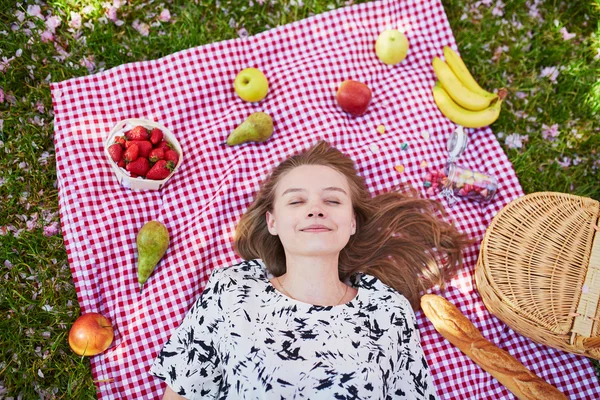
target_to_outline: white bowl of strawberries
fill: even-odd
[[[149,120],[132,118],[123,120],[113,127],[105,143],[104,150],[120,184],[125,187],[134,190],[158,190],[162,188],[182,163],[183,156],[181,146],[170,130],[163,125]]]

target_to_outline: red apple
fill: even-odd
[[[88,313],[80,316],[73,325],[69,333],[68,341],[71,348],[76,354],[84,356],[92,356],[104,352],[112,343],[114,336],[113,328],[109,320],[102,315],[97,313]]]
[[[343,110],[351,114],[359,116],[365,113],[372,97],[371,91],[368,86],[360,82],[351,80],[345,80],[340,86],[337,92],[337,96],[336,96],[338,104]]]

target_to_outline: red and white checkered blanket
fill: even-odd
[[[97,74],[51,84],[55,116],[55,138],[61,223],[73,278],[82,312],[99,312],[110,318],[116,329],[114,344],[103,354],[90,358],[99,399],[158,399],[166,386],[147,373],[153,359],[204,287],[212,269],[241,262],[232,249],[231,239],[237,220],[250,203],[261,179],[281,160],[323,138],[353,158],[373,195],[385,191],[402,181],[421,187],[427,168],[442,168],[447,158],[446,141],[455,126],[438,112],[430,90],[436,80],[430,63],[446,44],[458,49],[440,0],[410,1],[384,0],[337,9],[245,38],[222,41],[182,51],[157,60],[125,64]],[[600,398],[600,387],[588,359],[537,344],[513,331],[487,311],[474,287],[473,273],[479,248],[472,247],[466,254],[466,270],[453,281],[446,295],[487,337],[572,398]],[[162,191],[134,192],[119,186],[103,152],[103,142],[112,127],[123,119],[136,117],[154,120],[170,127],[184,149],[184,163]],[[423,345],[440,399],[510,399],[511,393],[437,333],[421,311],[417,314]],[[459,163],[499,178],[498,194],[489,206],[462,200],[447,209],[462,231],[481,238],[493,216],[507,203],[523,194],[512,166],[489,128],[472,131],[469,146]],[[169,228],[171,245],[140,296],[137,283],[135,238],[139,229],[149,220],[159,220]],[[218,145],[253,111],[266,111],[274,118],[275,130],[269,142],[232,147]],[[374,97],[364,117],[351,117],[336,106],[335,91],[344,79],[360,80],[371,88]],[[404,30],[411,46],[407,58],[398,66],[386,66],[377,59],[373,46],[379,33],[388,26]],[[256,105],[241,100],[233,90],[233,81],[240,69],[253,66],[263,71],[271,84],[267,98]],[[378,125],[385,125],[385,134],[377,132]],[[403,174],[393,167],[404,165]]]

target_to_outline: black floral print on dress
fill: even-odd
[[[189,399],[308,399],[312,400],[351,399],[435,399],[435,390],[421,345],[415,315],[406,298],[374,277],[366,274],[357,274],[346,282],[359,290],[357,296],[348,303],[336,306],[316,306],[292,299],[278,291],[269,281],[272,277],[261,259],[256,259],[213,270],[205,289],[156,358],[150,370],[151,374],[165,381],[178,394]]]

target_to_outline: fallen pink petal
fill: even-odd
[[[149,25],[136,19],[136,20],[133,21],[132,26],[135,30],[139,32],[142,36],[148,36],[149,34]]]
[[[524,135],[520,135],[515,133],[515,134],[508,135],[505,140],[505,142],[506,146],[510,149],[519,149],[523,147],[523,142],[525,142],[528,140],[528,136]]]
[[[47,30],[43,32],[40,37],[42,41],[42,42],[46,43],[54,40],[54,36],[53,33]]]
[[[542,68],[540,76],[540,78],[547,77],[551,82],[555,83],[559,73],[559,69],[555,66],[551,67],[546,67]]]
[[[113,22],[117,21],[117,8],[113,7],[110,7],[106,12],[107,19]]]
[[[27,13],[28,15],[37,17],[43,20],[45,19],[42,13],[41,14],[41,9],[39,5],[29,5],[27,8]]]
[[[47,30],[54,34],[57,27],[61,25],[61,21],[60,17],[52,16],[47,19],[45,23]]]
[[[159,20],[163,22],[166,22],[170,21],[171,17],[170,11],[167,9],[163,9],[159,16]]]
[[[58,224],[57,222],[53,222],[53,223],[49,225],[44,227],[44,235],[49,237],[52,236],[56,235],[58,232]]]
[[[542,135],[545,140],[553,140],[557,137],[558,137],[560,133],[558,129],[558,124],[554,124],[550,127],[544,124],[542,126]]]
[[[71,19],[69,22],[69,26],[72,28],[77,30],[81,28],[82,24],[82,18],[80,14],[75,12],[71,12],[70,15]]]
[[[567,41],[572,39],[576,37],[576,34],[572,33],[569,33],[565,27],[564,27],[560,29],[560,32],[562,35],[563,40]]]

